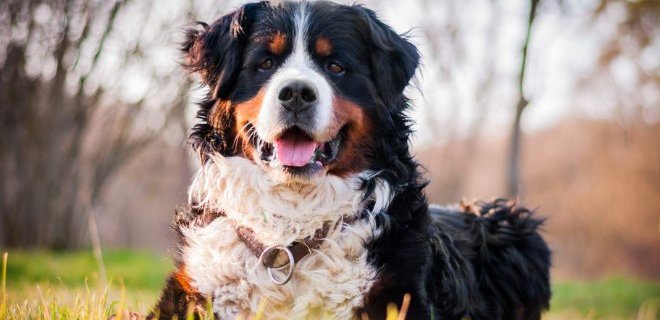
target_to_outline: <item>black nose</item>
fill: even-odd
[[[317,100],[317,95],[314,86],[308,82],[302,81],[293,81],[284,86],[280,91],[278,97],[284,108],[293,112],[299,112],[309,109]]]

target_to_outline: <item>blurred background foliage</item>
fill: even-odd
[[[549,219],[544,231],[555,253],[553,276],[557,279],[591,279],[615,275],[658,281],[660,272],[660,1],[586,0],[447,1],[417,0],[401,1],[363,0],[400,33],[409,30],[423,55],[423,64],[410,94],[416,109],[411,114],[418,124],[413,147],[432,182],[426,192],[433,202],[452,203],[465,199],[514,196]],[[242,2],[199,0],[168,2],[152,0],[3,0],[0,9],[0,248],[66,250],[92,247],[143,249],[164,257],[172,244],[169,226],[175,205],[186,200],[186,187],[197,164],[186,146],[187,129],[193,124],[194,102],[203,92],[180,69],[177,48],[185,27],[198,20],[210,22]],[[9,271],[27,273],[30,269]]]

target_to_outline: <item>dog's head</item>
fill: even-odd
[[[247,4],[209,25],[203,23],[188,32],[183,47],[185,58],[184,66],[190,71],[199,73],[203,82],[210,89],[207,98],[200,104],[199,121],[192,133],[193,144],[205,161],[207,155],[215,152],[228,156],[243,156],[257,163],[270,175],[303,181],[322,175],[345,175],[370,169],[379,170],[397,163],[386,165],[400,144],[406,144],[409,132],[406,118],[402,114],[407,102],[403,92],[418,66],[419,54],[414,46],[378,19],[373,11],[357,5],[347,6],[323,1],[313,2],[279,2],[275,4],[264,2]]]

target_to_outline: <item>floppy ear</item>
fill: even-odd
[[[379,20],[374,11],[358,5],[355,8],[360,12],[362,17],[368,25],[371,39],[371,43],[372,49],[370,54],[371,66],[375,83],[384,102],[390,107],[394,106],[405,88],[413,76],[419,64],[420,56],[416,47],[405,38],[407,37],[399,35],[388,26]]]
[[[200,73],[203,83],[211,88],[213,98],[225,100],[231,91],[235,78],[240,70],[243,50],[248,40],[247,33],[259,8],[267,6],[267,2],[248,3],[236,11],[222,17],[210,25],[198,21],[198,26],[187,30],[186,38],[181,47],[184,54],[184,60],[183,65],[188,71]]]
[[[207,159],[207,154],[217,152],[226,156],[232,155],[237,152],[234,143],[236,136],[234,129],[234,119],[229,106],[229,97],[235,84],[235,80],[241,68],[243,51],[248,41],[250,28],[259,9],[268,6],[267,2],[247,4],[234,12],[220,18],[211,25],[199,22],[197,27],[187,30],[186,38],[181,47],[184,57],[183,65],[189,72],[199,73],[204,84],[210,87],[209,94],[199,105],[197,117],[200,121],[193,127],[190,136],[190,141],[194,149],[199,152],[200,158],[203,164]]]

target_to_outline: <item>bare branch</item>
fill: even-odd
[[[512,197],[520,196],[520,163],[521,133],[520,124],[522,115],[529,103],[524,94],[524,88],[525,72],[527,64],[528,48],[531,36],[533,24],[536,14],[537,7],[540,0],[530,0],[530,9],[528,17],[527,30],[522,52],[521,64],[518,79],[518,101],[515,108],[514,120],[512,127],[512,132],[509,159],[507,166],[507,194]]]

